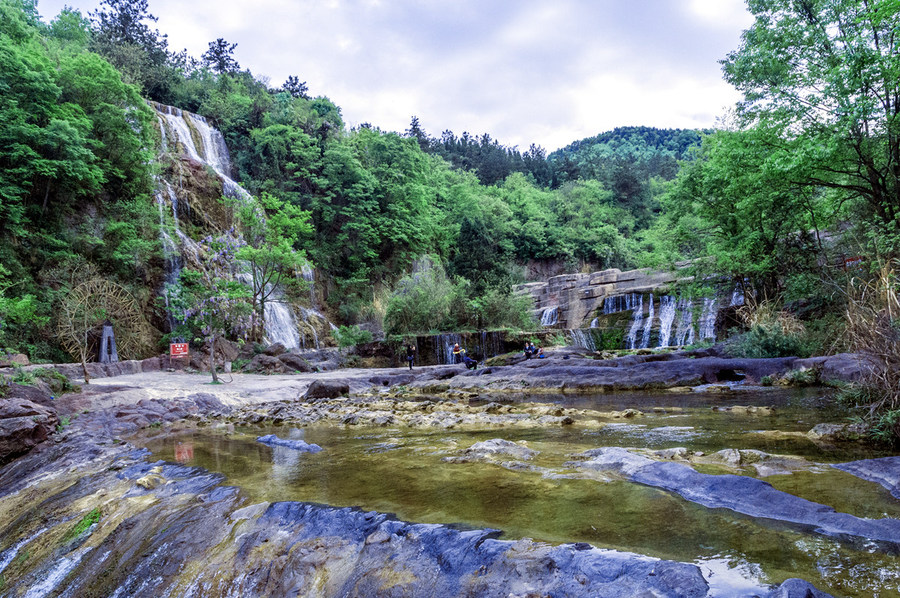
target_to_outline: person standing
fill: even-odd
[[[410,371],[412,370],[416,352],[415,346],[412,342],[408,342],[406,346],[406,359],[408,363]]]
[[[453,347],[452,353],[454,358],[454,363],[458,364],[462,362],[462,357],[465,352],[458,343],[455,343]]]

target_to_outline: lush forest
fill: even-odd
[[[339,323],[392,333],[530,326],[527,306],[510,294],[510,285],[527,279],[529,263],[555,263],[567,270],[664,266],[690,259],[700,288],[710,274],[734,280],[766,315],[746,324],[768,351],[825,352],[880,342],[887,360],[896,344],[894,266],[900,239],[900,3],[888,0],[755,0],[748,5],[756,20],[735,50],[721,60],[725,79],[745,95],[717,131],[698,131],[624,127],[583,140],[551,153],[533,144],[524,152],[483,134],[427,133],[413,116],[406,132],[389,132],[368,124],[348,130],[338,107],[324,95],[313,95],[299,73],[278,86],[240,66],[238,46],[220,38],[200,58],[170,49],[145,0],[106,0],[91,15],[68,9],[46,24],[30,0],[0,0],[0,347],[41,360],[64,360],[59,332],[75,287],[86,278],[104,281],[132,297],[148,325],[135,334],[135,351],[152,351],[167,328],[160,298],[165,266],[153,196],[165,165],[155,160],[160,135],[149,100],[204,115],[224,133],[238,181],[258,199],[261,212],[235,216],[243,246],[233,248],[242,259],[266,261],[281,273],[309,261],[319,272],[329,315]],[[880,395],[895,424],[900,421],[897,380],[887,375]]]
[[[397,332],[508,326],[529,328],[528,306],[510,296],[510,284],[526,280],[529,261],[557,261],[564,270],[636,267],[655,258],[653,223],[687,145],[700,142],[698,132],[625,129],[578,143],[548,158],[543,149],[532,145],[524,154],[489,137],[444,131],[439,140],[426,134],[414,116],[407,132],[388,132],[367,124],[348,131],[339,108],[325,96],[313,96],[297,75],[275,88],[239,65],[236,45],[218,38],[199,59],[169,49],[166,36],[151,27],[155,20],[144,0],[107,0],[90,16],[68,9],[44,24],[28,0],[2,0],[3,65],[0,212],[4,314],[0,344],[40,359],[61,359],[54,337],[56,304],[79,280],[72,272],[88,272],[122,286],[134,296],[157,329],[166,332],[158,300],[163,263],[152,197],[163,165],[153,159],[160,138],[148,100],[206,115],[225,136],[238,182],[265,202],[270,216],[288,211],[303,224],[266,241],[284,243],[325,274],[330,315],[342,324],[366,323]],[[440,304],[420,307],[428,327],[405,313],[411,280],[440,286]]]

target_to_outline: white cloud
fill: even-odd
[[[752,22],[741,0],[639,0],[627,3],[616,0],[493,0],[487,3],[476,0],[262,0],[252,3],[229,0],[150,0],[150,12],[160,17],[156,27],[169,35],[170,46],[199,57],[218,36],[238,45],[235,57],[241,65],[277,85],[293,74],[306,81],[312,93],[326,95],[338,104],[349,124],[368,122],[383,129],[403,131],[415,114],[429,133],[438,136],[443,129],[476,134],[487,132],[504,143],[525,148],[534,141],[549,150],[618,126],[642,124],[663,127],[709,127],[738,96],[722,79],[717,61],[738,44],[741,30]],[[72,0],[42,0],[39,7],[47,19]],[[84,13],[96,8],[96,0],[73,0]]]

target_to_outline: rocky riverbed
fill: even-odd
[[[521,361],[517,355],[472,372],[457,366],[399,369],[352,369],[284,376],[234,375],[229,384],[211,385],[203,374],[151,371],[97,379],[77,393],[58,396],[30,387],[13,387],[3,404],[2,430],[12,430],[0,472],[0,592],[13,596],[244,596],[283,595],[362,596],[651,596],[764,596],[900,595],[900,570],[890,564],[900,545],[899,507],[890,502],[900,480],[892,456],[855,446],[841,420],[815,419],[820,393],[794,399],[779,391],[746,390],[749,383],[802,368],[817,368],[818,377],[855,375],[851,356],[806,363],[795,360],[730,360],[704,355],[597,360],[576,351],[561,351],[547,360]],[[708,551],[697,533],[647,527],[651,506],[664,499],[674,518],[700,528],[724,520],[749,534],[744,541],[730,532],[708,530]],[[816,577],[803,581],[751,561],[774,547],[748,548],[754,535],[783,548],[786,559],[810,559],[810,564],[785,567]],[[863,485],[852,499],[789,481],[856,475]],[[608,510],[605,524],[554,523],[555,503],[578,513],[569,496],[592,504],[588,519]],[[642,527],[636,542],[617,531],[615,520],[625,517]],[[514,497],[540,487],[543,499],[527,505]],[[207,436],[234,449],[205,453]],[[471,491],[448,502],[432,493],[445,485],[449,493]],[[666,547],[663,538],[672,532],[681,548]],[[425,498],[409,498],[417,486],[427,490]],[[386,503],[377,494],[398,493]]]

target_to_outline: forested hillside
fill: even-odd
[[[534,145],[524,154],[485,135],[443,133],[441,139],[430,138],[413,119],[410,129],[398,134],[367,125],[348,131],[339,108],[324,95],[313,96],[298,76],[275,88],[239,65],[237,46],[218,38],[199,59],[171,50],[144,0],[105,0],[96,13],[85,15],[69,9],[44,24],[29,0],[2,0],[0,118],[0,217],[3,316],[0,345],[42,359],[64,359],[57,339],[59,303],[82,278],[95,276],[122,286],[135,298],[148,321],[160,334],[168,332],[161,299],[164,260],[153,196],[168,167],[155,161],[161,131],[147,100],[204,114],[224,135],[234,167],[233,177],[256,197],[269,197],[270,216],[283,209],[312,226],[298,226],[282,240],[319,270],[331,316],[340,322],[382,325],[388,313],[389,332],[407,332],[404,298],[412,281],[427,279],[437,304],[423,307],[433,330],[493,326],[529,326],[527,307],[509,296],[509,284],[524,281],[527,262],[551,259],[574,271],[581,268],[634,267],[653,259],[652,226],[658,210],[658,199],[684,151],[652,139],[629,138],[630,156],[615,151],[606,167],[600,157],[565,174]],[[608,177],[609,172],[629,173],[641,190],[636,194]],[[698,140],[681,132],[656,131],[658,135]],[[415,264],[432,264],[423,275]],[[583,141],[580,148],[607,147]],[[155,350],[147,339],[143,351]]]

